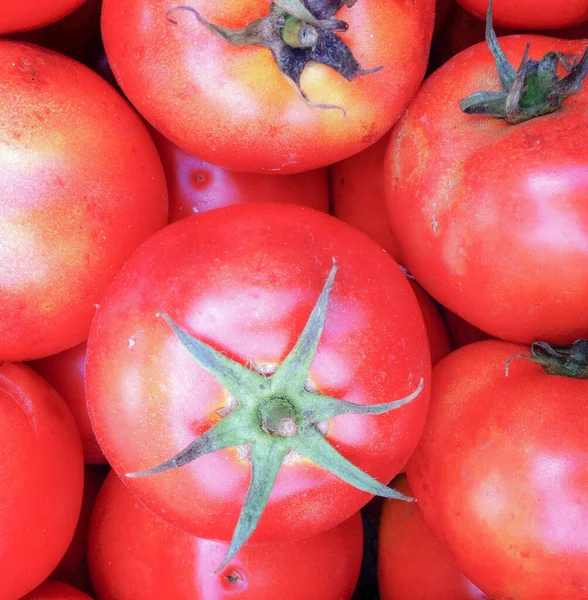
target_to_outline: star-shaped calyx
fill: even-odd
[[[460,108],[464,113],[499,117],[511,124],[517,124],[558,110],[566,98],[580,91],[588,70],[588,47],[579,61],[577,56],[571,59],[561,52],[552,51],[547,53],[538,61],[528,58],[529,44],[527,45],[518,71],[510,64],[499,45],[492,23],[492,0],[489,0],[486,22],[486,41],[494,57],[502,89],[500,92],[486,91],[476,92],[460,101]],[[559,64],[569,73],[565,77],[559,78],[557,72]]]
[[[352,7],[358,0],[276,0],[269,4],[269,14],[239,29],[231,29],[210,23],[195,8],[188,6],[177,6],[167,11],[167,18],[171,23],[178,24],[172,14],[180,10],[185,10],[195,15],[198,21],[211,32],[233,45],[238,46],[254,45],[269,48],[282,75],[293,84],[306,104],[311,108],[332,109],[339,109],[345,114],[344,108],[334,104],[312,103],[301,87],[300,80],[305,67],[311,61],[323,64],[337,71],[341,76],[350,81],[359,76],[374,73],[383,67],[378,67],[366,70],[362,68],[347,45],[335,33],[344,32],[349,28],[348,23],[333,17],[342,6]]]
[[[330,295],[337,269],[335,262],[320,295],[296,344],[271,376],[265,376],[227,357],[182,329],[166,314],[161,315],[196,362],[216,379],[236,401],[237,406],[207,431],[170,460],[152,468],[127,474],[127,478],[149,476],[182,466],[206,454],[230,447],[246,445],[250,448],[251,478],[245,501],[227,553],[219,569],[223,568],[249,538],[257,526],[285,457],[290,452],[296,452],[310,459],[360,490],[376,495],[407,500],[411,499],[379,482],[346,459],[329,443],[320,429],[320,423],[339,415],[348,414],[381,414],[400,407],[410,402],[419,395],[423,387],[422,379],[414,392],[402,399],[373,405],[359,405],[317,393],[307,391],[305,386],[323,329]]]

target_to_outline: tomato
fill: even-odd
[[[584,0],[519,0],[515,3],[510,0],[494,0],[493,7],[495,23],[499,26],[516,29],[531,29],[535,30],[563,28],[582,23],[588,20],[588,3]],[[466,10],[483,20],[485,16],[489,0],[457,0]]]
[[[0,294],[2,298],[0,321],[0,360],[28,360],[60,352],[85,340],[95,309],[107,285],[136,246],[167,222],[167,201],[164,173],[155,147],[144,125],[123,99],[97,75],[79,63],[50,51],[24,43],[0,40],[0,109],[4,118],[0,121],[0,206],[3,217],[0,223]]]
[[[486,595],[469,581],[458,568],[449,550],[443,542],[437,538],[422,518],[417,504],[412,504],[390,499],[385,499],[380,520],[378,550],[378,581],[381,600],[474,600],[489,599]],[[405,476],[401,475],[393,483],[395,488],[410,496],[411,492]]]
[[[56,581],[48,580],[20,600],[91,600],[91,597],[69,585]]]
[[[478,329],[454,313],[442,307],[440,312],[449,335],[452,347],[456,349],[468,344],[492,338],[493,337]]]
[[[205,162],[184,152],[153,129],[152,134],[156,143],[165,171],[169,195],[169,221],[173,222],[196,213],[235,204],[250,202],[275,202],[300,204],[328,212],[329,208],[329,195],[327,169],[321,169],[290,175],[275,175],[244,173],[225,169]]]
[[[86,342],[60,353],[29,363],[45,380],[49,382],[66,402],[74,417],[82,438],[85,462],[91,464],[101,464],[107,462],[96,440],[86,406],[85,381]]]
[[[459,101],[477,90],[500,89],[494,61],[485,43],[460,53],[429,77],[392,135],[385,168],[387,200],[392,229],[407,268],[432,297],[476,327],[496,337],[528,343],[540,338],[555,343],[568,343],[580,337],[588,328],[588,315],[584,309],[588,299],[588,146],[584,143],[588,132],[588,93],[585,89],[565,100],[560,110],[512,126],[499,118],[461,113]],[[553,49],[574,56],[586,51],[587,43],[557,40],[538,36],[511,36],[499,40],[510,63],[518,66],[528,41],[531,55],[537,59]]]
[[[585,525],[588,521],[588,414],[585,403],[588,381],[546,374],[539,365],[517,357],[509,361],[508,377],[504,366],[512,355],[529,354],[524,346],[491,340],[463,347],[442,360],[434,369],[431,406],[424,434],[406,469],[409,481],[426,521],[448,544],[464,574],[493,598],[515,598],[519,600],[585,600],[588,596],[588,547]]]
[[[319,0],[304,4],[301,0],[272,3],[268,0],[223,0],[212,3],[205,0],[192,0],[185,9],[176,10],[180,4],[162,0],[104,0],[101,24],[105,49],[116,79],[129,99],[154,127],[186,152],[208,162],[240,171],[293,173],[325,166],[358,152],[380,139],[400,116],[421,82],[426,68],[434,18],[434,0],[416,2],[365,0],[358,2]],[[221,36],[266,16],[256,27],[270,37],[255,40],[272,48],[251,44],[251,38],[241,39],[236,47]],[[295,26],[307,33],[308,47],[293,47],[307,42],[286,35]],[[278,56],[284,76],[273,56]],[[302,19],[293,16],[306,11]],[[289,13],[278,6],[289,6]]]
[[[56,21],[70,13],[83,4],[84,0],[23,0],[17,3],[15,2],[2,2],[0,5],[0,34],[4,34],[19,31],[38,28]]]
[[[111,465],[137,496],[159,515],[200,538],[227,540],[232,535],[245,500],[253,463],[258,474],[242,514],[257,526],[252,541],[284,540],[314,535],[347,519],[375,493],[391,493],[371,478],[368,486],[363,471],[386,483],[400,470],[418,442],[427,410],[427,381],[431,363],[420,309],[402,271],[379,246],[364,235],[327,214],[295,205],[247,204],[209,211],[174,223],[145,242],[124,265],[97,312],[88,343],[86,388],[90,415],[98,441]],[[154,467],[186,449],[193,442],[222,450],[205,454],[181,467],[131,478],[124,475]],[[370,405],[394,401],[412,393],[416,398],[394,411],[377,415],[353,414],[377,409]],[[205,365],[183,345],[203,344],[205,354],[223,362]],[[350,486],[351,479],[365,491]]]
[[[271,544],[249,545],[219,573],[214,572],[227,547],[225,543],[196,538],[167,523],[145,507],[114,474],[110,473],[99,496],[91,523],[89,560],[92,577],[98,597],[102,600],[150,600],[154,598],[172,598],[176,600],[214,600],[225,598],[268,600],[278,597],[284,600],[319,598],[323,600],[342,600],[351,598],[360,570],[363,540],[361,519],[358,514],[334,528],[315,536],[301,540]]]
[[[60,560],[72,538],[80,510],[83,482],[83,454],[78,431],[65,403],[49,385],[31,369],[21,364],[0,363],[0,481],[0,532],[0,600],[13,600],[22,596],[41,583],[51,572]]]

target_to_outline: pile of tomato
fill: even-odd
[[[213,600],[219,598],[302,600],[588,600],[588,371],[588,21],[588,1],[579,0],[313,0],[21,0],[0,7],[0,600]]]

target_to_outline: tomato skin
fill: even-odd
[[[17,3],[11,2],[3,2],[0,6],[0,35],[8,33],[33,29],[47,25],[56,21],[70,13],[83,4],[84,0],[23,0]]]
[[[92,577],[98,597],[102,600],[149,600],[153,598],[173,598],[177,600],[218,600],[225,598],[268,600],[278,597],[287,600],[318,598],[325,600],[342,600],[351,598],[359,574],[363,542],[361,518],[358,513],[335,528],[303,540],[261,545],[245,545],[240,553],[219,573],[214,573],[227,548],[227,544],[197,538],[169,524],[146,508],[112,472],[101,490],[91,522],[89,560]],[[226,578],[237,573],[241,579],[232,583]]]
[[[510,0],[493,0],[493,20],[496,25],[514,29],[525,29],[538,30],[564,28],[579,24],[588,21],[588,5],[585,0],[519,0],[515,3]],[[480,19],[485,20],[489,0],[456,0],[460,5]]]
[[[169,222],[171,223],[196,213],[231,205],[252,202],[272,202],[300,204],[325,212],[329,211],[329,194],[327,170],[321,169],[290,175],[277,175],[244,173],[230,170],[208,163],[188,154],[173,144],[153,129],[152,134],[156,143],[166,176],[169,196]]]
[[[25,596],[20,600],[91,600],[90,596],[82,592],[67,584],[56,581],[47,580],[40,586]]]
[[[91,319],[107,285],[136,246],[167,222],[167,195],[163,170],[155,147],[144,125],[125,101],[97,75],[79,63],[53,52],[24,43],[0,40],[0,106],[3,116],[0,126],[0,206],[3,218],[0,224],[0,291],[3,309],[0,318],[0,360],[29,360],[56,353],[82,342],[87,338]]]
[[[323,213],[295,205],[248,204],[209,211],[170,225],[141,246],[123,268],[98,311],[88,344],[86,389],[90,415],[100,446],[119,475],[154,465],[176,454],[219,419],[215,411],[227,402],[222,387],[185,352],[167,325],[155,315],[164,311],[194,335],[244,364],[279,364],[295,343],[321,290],[334,258],[339,266],[326,321],[310,376],[320,392],[357,403],[373,403],[402,397],[415,390],[422,376],[426,387],[416,400],[396,411],[372,417],[345,415],[330,420],[327,439],[349,460],[374,477],[387,482],[402,468],[419,439],[427,409],[427,383],[430,361],[422,315],[403,273],[380,247],[360,232]],[[249,483],[250,466],[232,448],[201,457],[187,465],[155,476],[129,479],[125,483],[155,512],[195,535],[211,539],[230,539]],[[316,534],[345,520],[367,502],[370,495],[355,489],[306,459],[283,465],[252,540],[283,540]],[[321,506],[320,510],[306,510],[307,506]]]
[[[422,513],[429,525],[448,543],[463,573],[491,597],[525,600],[585,600],[588,596],[588,549],[584,526],[588,520],[588,453],[586,447],[588,416],[585,406],[587,382],[544,373],[539,366],[523,359],[510,361],[508,378],[505,373],[505,362],[515,354],[529,354],[523,346],[492,340],[472,344],[456,351],[441,361],[434,369],[431,406],[424,434],[407,467],[407,476]]]
[[[41,583],[56,566],[71,540],[80,510],[83,482],[83,457],[80,439],[74,420],[64,402],[50,386],[30,368],[22,364],[0,363],[0,370],[0,492],[0,582],[0,600],[13,600],[22,596]]]
[[[103,464],[107,462],[93,432],[86,404],[85,381],[86,342],[62,352],[31,362],[30,366],[54,387],[67,404],[73,415],[81,435],[84,452],[84,456],[86,464]]]
[[[480,329],[496,337],[528,343],[541,339],[557,344],[571,343],[588,330],[588,316],[584,310],[588,297],[588,152],[586,148],[588,89],[568,98],[560,111],[511,127],[499,119],[461,114],[458,100],[477,90],[500,89],[494,63],[485,43],[462,52],[434,73],[421,88],[413,103],[394,131],[386,160],[386,190],[392,230],[399,244],[406,266],[420,284],[440,303]],[[536,36],[513,36],[500,39],[510,63],[518,65],[527,41],[531,41],[530,54],[536,60],[552,49],[575,54],[586,48],[586,42],[571,42]]]
[[[378,586],[381,600],[472,600],[488,600],[487,596],[475,586],[462,574],[445,544],[435,536],[420,514],[418,503],[409,503],[385,498],[381,514],[378,547]],[[411,491],[405,476],[400,474],[393,483],[393,487],[407,495],[412,495]]]
[[[360,151],[384,135],[401,114],[421,83],[426,68],[434,18],[434,0],[408,3],[403,0],[365,0],[349,9],[344,6],[336,16],[349,22],[349,30],[341,35],[365,70],[382,65],[381,71],[347,81],[334,70],[317,63],[307,64],[300,83],[312,102],[335,104],[344,107],[347,117],[338,109],[312,109],[306,105],[290,82],[280,74],[269,49],[254,46],[234,47],[208,31],[187,11],[177,11],[174,15],[177,25],[169,22],[165,15],[172,5],[163,0],[105,0],[103,4],[102,29],[106,53],[117,80],[126,95],[148,121],[169,139],[187,152],[208,162],[239,171],[292,173],[323,167]],[[209,21],[225,27],[240,28],[268,13],[269,0],[223,0],[212,3],[205,0],[195,0],[189,4]]]

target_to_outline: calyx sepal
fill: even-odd
[[[506,363],[506,373],[508,376],[508,370],[510,363],[513,359],[520,358],[528,360],[540,365],[545,373],[579,379],[588,379],[588,339],[579,339],[570,346],[566,347],[553,347],[545,342],[539,341],[531,344],[531,355],[518,354],[511,356]]]

